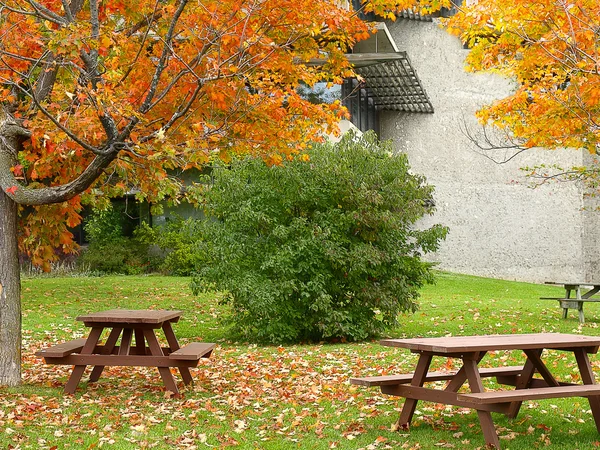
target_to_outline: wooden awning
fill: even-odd
[[[393,53],[356,53],[347,55],[348,59],[354,66],[356,71],[364,80],[364,87],[373,99],[378,110],[392,110],[410,112],[433,113],[434,109],[415,71],[410,62],[406,52],[395,52]]]

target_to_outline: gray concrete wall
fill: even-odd
[[[595,238],[599,213],[583,211],[584,201],[580,187],[570,183],[548,184],[532,189],[520,168],[541,163],[558,164],[564,167],[581,164],[584,156],[577,150],[546,151],[534,149],[521,154],[508,163],[499,165],[477,152],[469,139],[460,129],[464,124],[473,129],[479,127],[473,114],[480,106],[508,95],[514,87],[511,81],[498,75],[468,73],[463,70],[466,53],[458,39],[448,34],[435,23],[399,20],[387,25],[400,50],[407,52],[435,108],[435,113],[430,115],[387,112],[382,117],[382,139],[393,139],[397,150],[406,152],[414,172],[424,174],[436,188],[435,198],[437,207],[435,216],[424,219],[423,224],[442,223],[451,228],[448,238],[431,260],[439,261],[441,269],[476,275],[537,282],[548,280],[592,280],[596,271]]]

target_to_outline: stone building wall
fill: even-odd
[[[383,113],[381,119],[382,139],[393,139],[397,150],[407,152],[413,172],[425,174],[429,183],[436,187],[436,214],[424,221],[423,225],[440,222],[450,228],[448,238],[431,260],[439,261],[440,269],[475,275],[538,282],[549,280],[598,280],[596,247],[599,213],[584,210],[585,202],[580,187],[572,183],[548,184],[532,189],[520,168],[541,163],[558,164],[564,167],[581,164],[585,156],[578,150],[532,150],[522,153],[506,164],[497,164],[476,151],[471,141],[461,130],[465,125],[475,130],[478,126],[473,114],[480,106],[508,95],[514,87],[511,81],[494,74],[468,73],[463,70],[466,52],[457,38],[449,35],[435,23],[401,19],[387,25],[400,50],[407,52],[435,109],[435,114]]]

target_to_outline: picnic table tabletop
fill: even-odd
[[[473,336],[455,336],[432,338],[386,339],[379,341],[385,346],[406,348],[415,351],[426,351],[440,353],[470,352],[504,350],[520,350],[544,348],[556,349],[578,347],[588,347],[588,353],[597,353],[600,343],[600,337],[573,334],[553,333],[534,333],[531,334],[489,335]]]
[[[168,321],[175,321],[179,319],[183,311],[175,310],[141,310],[119,309],[112,309],[110,310],[96,312],[78,316],[76,320],[86,323],[123,323],[134,324],[138,323],[143,324],[159,324]]]

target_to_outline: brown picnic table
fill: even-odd
[[[175,366],[179,371],[185,384],[189,384],[193,381],[189,368],[197,366],[200,358],[210,356],[216,344],[196,342],[180,347],[171,325],[180,319],[183,311],[171,310],[141,310],[114,309],[79,316],[75,319],[91,329],[87,338],[73,340],[36,352],[36,356],[42,356],[47,364],[74,365],[73,369],[65,388],[65,393],[74,393],[87,366],[94,366],[88,381],[94,382],[99,379],[105,366],[124,366],[157,367],[163,382],[167,390],[179,396],[179,391],[170,368]],[[162,328],[168,346],[161,347],[156,332]],[[104,344],[99,343],[105,329],[108,335]]]
[[[522,401],[554,398],[577,397],[588,397],[597,429],[600,433],[600,385],[596,384],[588,355],[597,353],[600,345],[600,337],[553,333],[534,334],[466,336],[431,338],[393,339],[382,340],[381,345],[404,348],[420,355],[414,372],[407,374],[354,378],[350,380],[352,384],[367,386],[380,386],[382,393],[406,398],[397,424],[399,428],[408,429],[419,400],[476,409],[486,444],[493,448],[500,448],[500,442],[493,423],[491,412],[503,413],[511,418],[517,417]],[[546,359],[549,355],[542,352],[546,349],[558,350],[573,353],[578,366],[583,384],[558,381],[544,362],[542,356]],[[493,359],[499,350],[522,350],[527,358],[523,366],[485,368],[478,366],[488,352]],[[428,372],[433,356],[462,360],[462,366],[454,372]],[[505,389],[494,391],[485,390],[481,380],[486,377],[495,377],[500,386],[513,386],[517,389]],[[447,381],[444,388],[424,385],[435,381]],[[469,392],[458,392],[468,380]]]
[[[564,282],[548,281],[544,284],[563,286],[565,290],[565,295],[562,297],[540,297],[541,300],[553,300],[558,301],[560,306],[563,310],[563,319],[567,318],[568,309],[577,309],[579,317],[579,321],[582,325],[585,321],[583,309],[584,303],[589,302],[600,302],[600,297],[592,297],[600,291],[600,283],[594,282],[576,282],[570,281]]]

